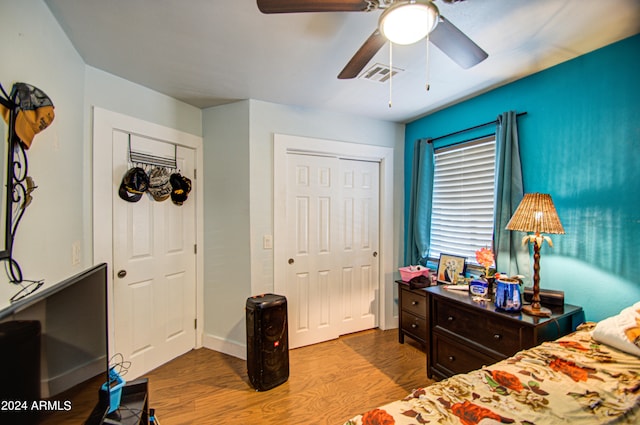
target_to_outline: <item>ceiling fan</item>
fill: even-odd
[[[388,40],[396,44],[411,44],[429,35],[429,41],[459,65],[463,68],[467,69],[481,62],[488,57],[487,53],[443,16],[439,12],[432,0],[257,0],[257,4],[260,11],[265,14],[311,12],[370,12],[378,9],[383,10],[379,20],[379,25],[359,49],[339,74],[338,79],[349,79],[357,77],[368,63]],[[416,25],[412,26],[404,21],[399,24],[402,29],[413,28],[417,29],[412,39],[399,40],[394,37],[392,25],[397,15],[403,15]],[[441,0],[447,3],[456,3],[464,0]]]

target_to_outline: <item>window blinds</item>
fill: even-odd
[[[432,209],[430,257],[437,259],[441,253],[463,256],[467,258],[467,262],[475,264],[475,251],[483,247],[491,247],[493,228],[494,177],[495,163],[495,138],[491,136],[480,140],[437,150],[435,154],[435,164]]]

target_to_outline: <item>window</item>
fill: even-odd
[[[466,257],[468,263],[476,264],[475,251],[483,247],[491,247],[493,230],[495,151],[495,136],[490,137],[454,146],[441,148],[435,151],[435,164],[433,188],[431,234],[429,257],[437,260],[441,253],[452,254]]]

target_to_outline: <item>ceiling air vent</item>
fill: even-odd
[[[376,63],[365,71],[359,78],[372,81],[383,83],[387,82],[391,76],[395,77],[399,73],[405,71],[401,69],[394,67],[392,74],[389,66]]]

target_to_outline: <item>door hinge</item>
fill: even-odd
[[[197,254],[197,244],[194,244],[194,254]]]
[[[194,319],[194,329],[197,329],[197,319],[198,318]]]
[[[194,169],[193,172],[193,178],[196,179],[197,179],[197,169]]]

